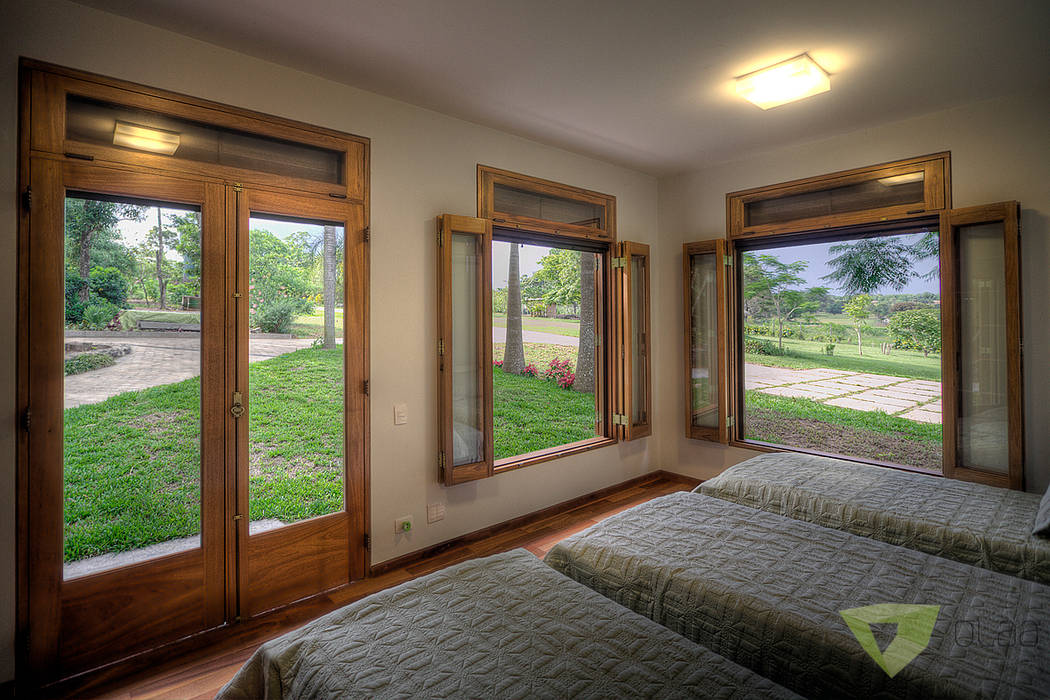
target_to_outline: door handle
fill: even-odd
[[[229,411],[234,418],[240,418],[245,413],[245,409],[243,405],[241,392],[233,392],[232,404]]]

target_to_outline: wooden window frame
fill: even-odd
[[[683,285],[685,385],[685,397],[686,436],[693,439],[708,440],[725,444],[729,442],[729,416],[725,408],[729,399],[727,377],[729,352],[727,344],[729,336],[729,320],[732,316],[727,300],[731,298],[728,291],[732,286],[732,277],[736,269],[730,252],[733,244],[723,238],[683,244]],[[715,255],[717,308],[715,365],[712,369],[717,386],[718,404],[716,408],[718,419],[718,427],[693,426],[692,352],[693,348],[692,279],[692,256]]]
[[[950,207],[950,152],[944,152],[924,156],[900,160],[728,193],[726,197],[727,239],[761,239],[765,237],[808,232],[925,217]],[[924,172],[924,195],[922,204],[895,205],[826,216],[803,218],[782,222],[750,226],[746,225],[745,209],[748,204],[793,195],[818,192],[843,186],[854,185],[894,176],[915,172],[920,169]]]
[[[616,305],[617,331],[614,346],[619,355],[617,377],[619,382],[618,397],[619,409],[616,413],[618,424],[618,436],[621,440],[628,441],[652,435],[652,405],[651,298],[651,264],[650,249],[648,245],[629,241],[618,243],[618,267],[622,272],[617,277]],[[634,363],[644,361],[644,394],[643,421],[633,422],[633,375]],[[641,319],[634,318],[632,300],[635,286],[640,286],[643,297],[644,315]],[[632,261],[634,257],[644,258],[644,281],[634,280]],[[639,324],[642,329],[639,347],[644,360],[634,357],[632,350],[632,336]]]
[[[587,240],[616,241],[616,200],[614,196],[479,164],[477,170],[478,217],[490,219],[499,227]],[[532,192],[604,207],[605,219],[605,228],[583,226],[509,214],[494,210],[494,187],[498,184]]]

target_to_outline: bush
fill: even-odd
[[[67,324],[75,325],[82,322],[86,305],[79,297],[81,291],[85,285],[85,281],[77,277],[76,271],[70,268],[66,268],[65,297],[65,320]]]
[[[111,324],[119,313],[121,309],[114,304],[98,297],[92,297],[84,310],[81,323],[81,327],[88,330],[103,330]]]
[[[289,299],[280,299],[264,306],[256,312],[253,320],[254,324],[260,331],[268,333],[289,333],[291,329],[291,322],[300,309],[300,304],[297,300]]]
[[[544,376],[550,380],[554,380],[560,388],[571,389],[575,380],[575,376],[571,362],[567,359],[563,360],[554,357],[550,362]]]
[[[110,355],[103,353],[83,353],[65,361],[64,366],[64,372],[66,376],[82,373],[93,370],[114,365],[115,361]]]
[[[827,356],[834,356],[835,343],[830,343],[825,345],[823,350],[823,354]]]
[[[939,353],[941,349],[941,326],[939,309],[916,309],[902,311],[892,316],[889,321],[889,332],[893,340],[893,346],[898,349],[915,350],[923,351],[925,357],[931,352]]]
[[[129,290],[127,281],[121,272],[113,267],[96,267],[91,270],[89,283],[92,294],[115,305],[120,308],[127,308],[127,301]]]
[[[537,368],[535,364],[531,363],[527,364],[521,373],[525,376],[532,377],[537,377],[539,373]]]
[[[745,353],[749,353],[772,356],[782,356],[787,354],[786,350],[782,349],[773,341],[749,337],[745,337],[744,342],[744,347]]]

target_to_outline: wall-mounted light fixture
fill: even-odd
[[[876,181],[885,186],[895,186],[924,181],[924,173],[920,171],[912,173],[908,173],[901,175],[880,178]]]
[[[180,146],[180,133],[142,126],[117,120],[115,124],[113,139],[114,145],[172,156]]]
[[[790,59],[736,78],[736,89],[738,94],[765,110],[780,105],[830,90],[830,77],[808,54],[802,54]]]

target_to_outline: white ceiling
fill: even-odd
[[[401,100],[655,174],[675,173],[769,148],[819,138],[1050,83],[1050,0],[834,0],[641,1],[611,0],[81,0],[86,4]],[[734,95],[731,78],[806,50],[832,74],[832,91],[764,112]]]

